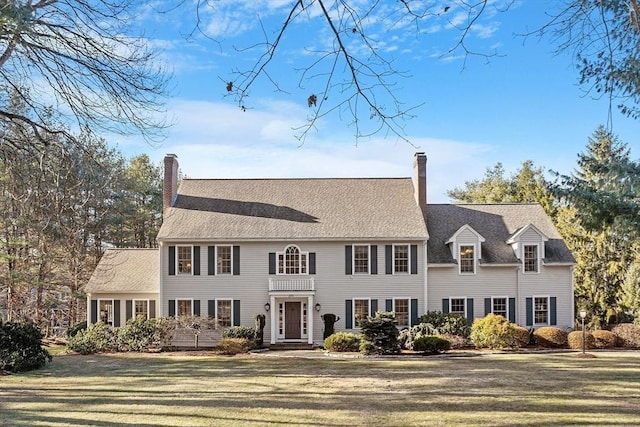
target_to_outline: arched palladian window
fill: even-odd
[[[302,252],[296,245],[288,245],[283,252],[277,252],[278,262],[278,274],[308,274],[307,264],[308,262],[308,252]]]

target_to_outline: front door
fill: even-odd
[[[301,339],[301,302],[285,302],[285,339]]]

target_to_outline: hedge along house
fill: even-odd
[[[185,179],[177,188],[177,156],[165,156],[163,224],[158,235],[159,249],[138,251],[155,260],[145,264],[146,284],[131,273],[141,260],[131,254],[139,250],[108,250],[87,286],[90,322],[104,317],[109,305],[120,323],[136,314],[142,294],[148,295],[148,316],[210,316],[222,326],[242,325],[253,326],[256,314],[266,314],[265,337],[270,343],[288,342],[319,343],[323,337],[322,315],[330,313],[339,317],[334,329],[358,332],[361,319],[380,311],[395,311],[400,328],[412,325],[427,309],[458,313],[471,320],[493,311],[524,325],[538,326],[544,324],[573,325],[572,256],[539,205],[426,205],[426,155],[417,152],[414,161],[414,178],[302,179]]]

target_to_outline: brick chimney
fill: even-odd
[[[177,157],[175,154],[167,154],[164,159],[164,168],[163,191],[163,214],[165,213],[167,208],[172,206],[176,196],[177,192],[178,164]]]
[[[415,199],[418,205],[421,209],[425,209],[427,201],[427,169],[426,171],[427,158],[424,152],[416,152],[414,159],[414,175],[413,179]]]

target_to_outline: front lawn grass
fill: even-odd
[[[573,353],[529,354],[491,354],[474,357],[429,357],[422,359],[383,358],[343,359],[330,357],[317,359],[267,357],[258,355],[227,357],[183,353],[155,354],[59,355],[43,369],[24,374],[0,376],[0,425],[18,426],[111,425],[195,426],[276,425],[331,426],[491,425],[495,426],[636,425],[640,422],[640,352],[598,352],[595,359],[579,358]]]

